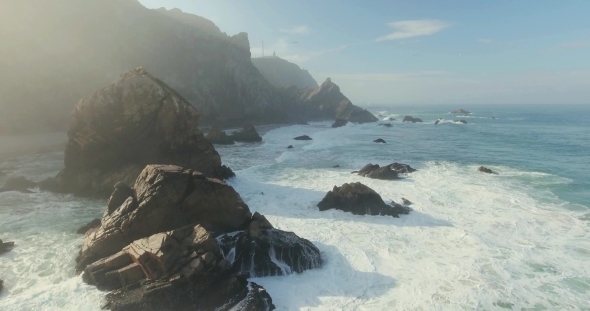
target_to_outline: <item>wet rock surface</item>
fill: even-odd
[[[415,118],[411,116],[405,116],[403,120],[403,122],[416,123],[423,122],[423,120],[419,118]]]
[[[387,180],[391,180],[400,179],[399,174],[407,174],[413,172],[417,170],[408,165],[399,163],[393,163],[382,167],[377,164],[371,164],[369,163],[358,171],[354,171],[351,173],[355,173],[361,176],[376,179]]]
[[[334,128],[342,127],[348,124],[348,120],[344,119],[337,119],[332,125],[331,127]]]
[[[131,185],[146,165],[157,163],[172,164],[198,170],[211,177],[221,165],[221,159],[211,143],[204,136],[198,128],[199,115],[191,105],[175,91],[140,67],[122,75],[118,81],[83,99],[75,106],[68,135],[69,139],[65,153],[64,168],[57,177],[41,183],[40,187],[47,190],[71,193],[84,196],[108,197],[117,182],[121,181]]]
[[[80,227],[76,232],[78,234],[85,234],[89,231],[96,228],[100,227],[101,223],[101,220],[99,219],[95,219],[93,220],[87,224]]]
[[[398,217],[403,214],[408,214],[411,210],[409,208],[395,203],[387,204],[383,201],[380,195],[370,188],[358,182],[356,183],[345,183],[340,187],[334,186],[333,190],[328,192],[321,202],[317,205],[320,211],[332,209],[337,209],[357,215],[376,215]]]
[[[13,242],[3,242],[1,239],[0,242],[0,255],[7,252],[11,251],[14,247],[15,243]]]
[[[76,263],[76,270],[83,273],[83,280],[101,290],[110,291],[103,299],[101,308],[112,310],[274,310],[272,299],[263,288],[247,280],[247,276],[265,276],[298,273],[321,266],[322,262],[319,250],[310,242],[292,233],[275,229],[265,217],[257,213],[252,215],[248,207],[234,189],[220,180],[208,177],[197,171],[169,165],[149,165],[141,173],[132,188],[117,182],[98,227],[87,231]]]
[[[299,136],[292,139],[296,140],[313,140],[312,138],[306,135],[302,135],[304,136]]]
[[[481,172],[489,174],[493,174],[493,171],[490,169],[483,166],[480,166],[478,169],[479,172]]]
[[[386,141],[380,138],[375,140],[372,142],[377,143],[384,143],[385,145]]]

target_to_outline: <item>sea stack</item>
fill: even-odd
[[[198,170],[210,176],[226,177],[232,175],[221,164],[220,156],[198,128],[199,114],[181,95],[141,68],[137,68],[122,75],[117,82],[79,101],[72,113],[72,121],[68,133],[69,141],[66,147],[64,164],[65,168],[55,177],[39,184],[44,189],[86,196],[108,197],[116,183],[122,181],[131,186],[145,166],[149,164],[160,163],[172,164]]]

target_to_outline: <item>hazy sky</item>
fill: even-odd
[[[392,104],[437,103],[453,104],[502,103],[590,103],[590,0],[524,1],[479,1],[467,0],[395,1],[295,0],[291,1],[237,0],[139,0],[146,6],[152,8],[176,8],[211,19],[225,32],[232,35],[243,31],[249,33],[252,57],[261,56],[261,41],[265,42],[265,55],[271,55],[273,50],[280,56],[309,70],[319,83],[329,76],[354,103]]]

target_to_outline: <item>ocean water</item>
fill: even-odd
[[[262,143],[216,147],[223,159],[238,175],[229,182],[238,191],[252,210],[262,213],[279,229],[291,231],[311,241],[321,250],[326,263],[323,268],[293,275],[252,279],[266,288],[278,310],[590,310],[590,142],[590,106],[487,106],[464,107],[475,113],[468,117],[456,117],[447,112],[457,108],[440,106],[372,108],[372,113],[395,117],[391,128],[367,124],[332,129],[329,122],[317,122],[307,126],[261,127]],[[82,237],[73,233],[79,226],[102,215],[106,202],[45,193],[23,194],[11,192],[0,194],[0,238],[17,242],[17,247],[0,258],[0,278],[5,280],[5,289],[0,295],[0,310],[97,310],[102,293],[82,283],[73,271],[74,261]],[[339,211],[318,211],[316,205],[333,186],[358,180],[377,191],[386,200],[400,201],[403,196],[413,202],[411,214],[399,218],[372,216],[357,216]],[[62,166],[63,152],[54,152],[27,156],[0,162],[0,170],[10,175],[24,175],[39,180],[57,173]],[[368,163],[388,164],[394,162],[407,163],[419,170],[400,181],[373,180],[349,174]],[[400,121],[406,115],[422,118],[425,123],[405,124]],[[487,175],[476,171],[480,164],[490,168],[498,174]],[[310,135],[313,141],[293,141],[298,135]],[[376,138],[383,138],[388,144],[371,143]],[[465,119],[469,124],[454,124],[454,119]],[[439,118],[446,119],[437,126],[432,124]]]

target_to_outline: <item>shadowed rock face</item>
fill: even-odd
[[[331,127],[334,128],[342,127],[348,124],[348,120],[344,119],[337,119],[332,125]]]
[[[358,182],[356,183],[346,183],[340,187],[334,186],[333,190],[328,192],[322,201],[317,205],[321,212],[330,209],[337,209],[357,215],[378,215],[398,217],[402,214],[408,214],[411,209],[395,203],[391,205],[386,204],[382,199],[380,195],[370,188]]]
[[[310,242],[292,233],[275,229],[265,217],[257,213],[251,215],[248,207],[232,187],[219,180],[206,177],[199,172],[175,166],[150,165],[143,170],[132,188],[117,184],[98,227],[87,230],[77,261],[76,271],[85,273],[81,276],[85,282],[111,292],[104,297],[102,308],[118,311],[167,310],[274,310],[272,299],[263,288],[246,280],[246,275],[257,276],[284,275],[318,267],[323,263],[318,249]]]
[[[221,166],[221,159],[211,143],[205,139],[198,127],[199,116],[194,108],[176,92],[141,68],[137,68],[122,75],[118,82],[90,95],[79,102],[72,113],[72,122],[68,133],[69,139],[65,154],[65,168],[54,180],[43,183],[43,188],[89,196],[108,196],[117,182],[122,181],[127,184],[131,185],[145,166],[151,164],[172,164],[198,170],[209,176],[215,176]]]
[[[262,137],[260,137],[255,128],[253,125],[245,125],[241,130],[230,135],[230,138],[235,141],[242,142],[257,142],[262,141]]]
[[[176,166],[151,165],[146,167],[137,179],[132,193],[113,212],[106,211],[100,227],[87,233],[77,261],[77,270],[82,271],[86,265],[98,259],[112,255],[133,241],[161,232],[175,229],[195,223],[199,223],[209,230],[217,230],[225,232],[243,229],[249,221],[251,216],[249,209],[232,187],[218,180],[209,178],[196,171],[186,170]]]
[[[213,127],[206,136],[206,138],[214,144],[227,145],[231,145],[235,143],[233,139],[228,136],[227,135],[220,127]]]
[[[8,252],[13,249],[13,248],[15,244],[14,242],[3,242],[1,239],[0,241],[0,255],[4,253]]]
[[[264,58],[253,58],[252,61],[254,65],[267,80],[275,87],[284,87],[295,86],[301,88],[314,88],[318,86],[317,82],[312,77],[307,70],[303,70],[299,66],[278,57],[266,57]]]

